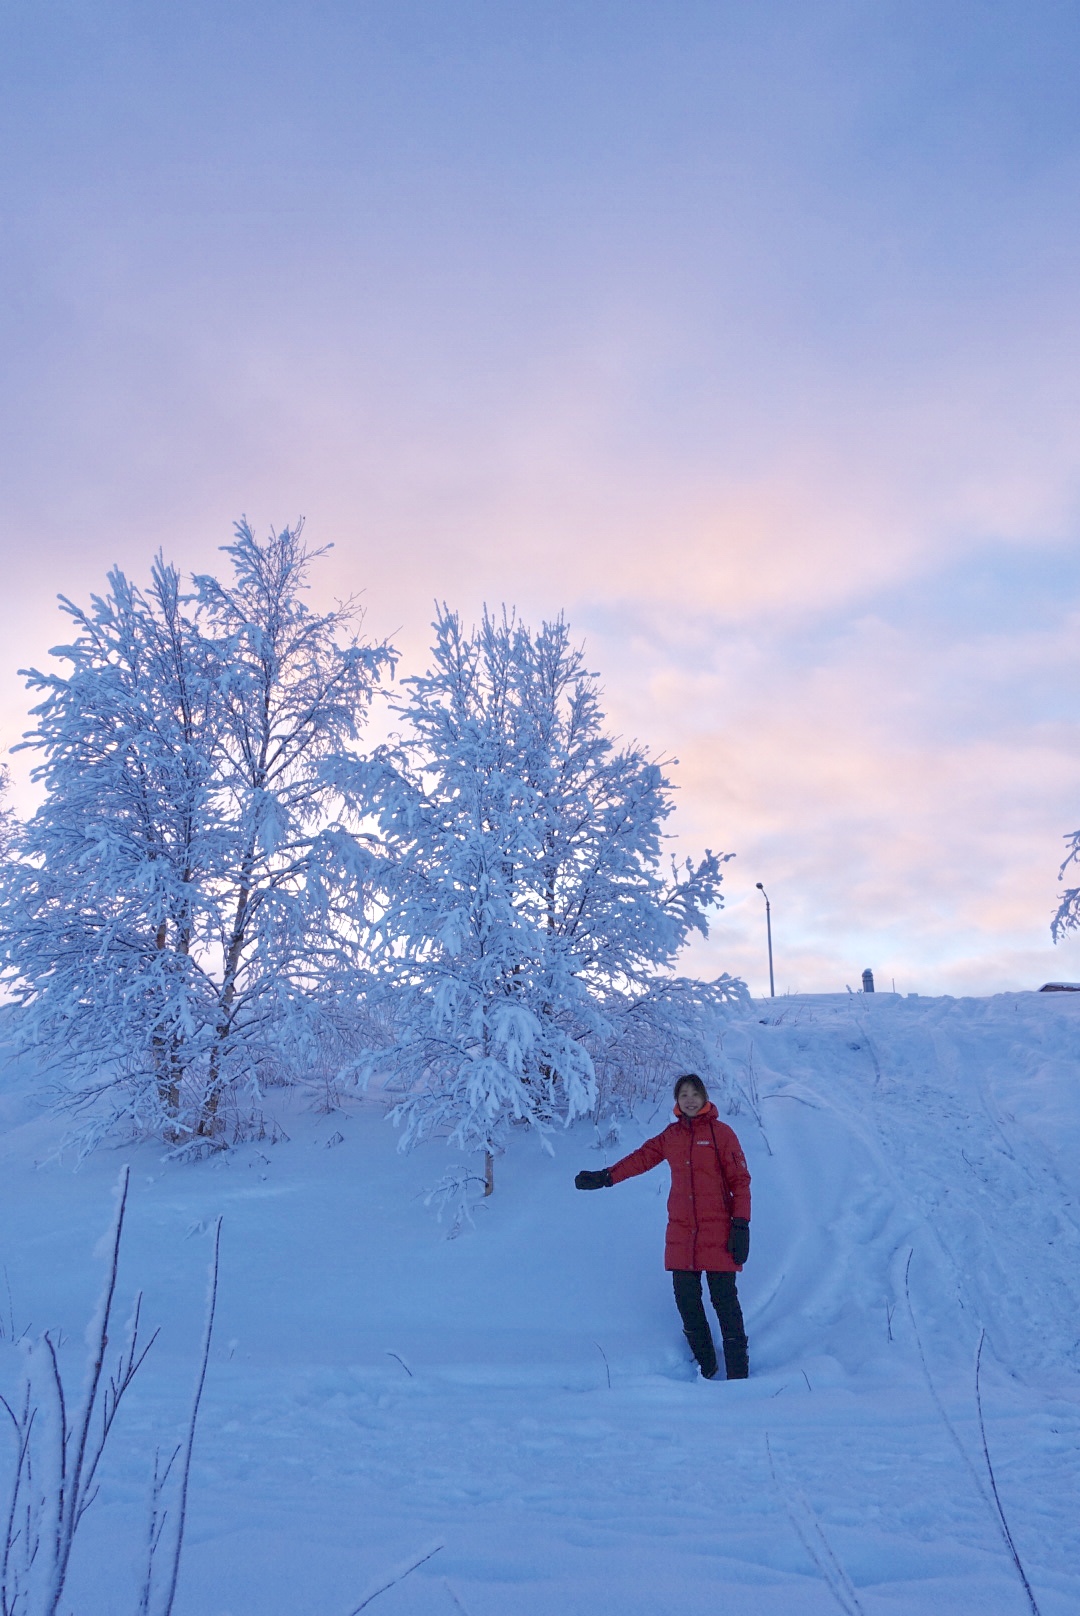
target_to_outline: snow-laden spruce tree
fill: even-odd
[[[596,1054],[626,1035],[628,1017],[645,1028],[662,1019],[679,988],[670,968],[692,929],[707,930],[707,910],[718,903],[722,858],[709,852],[698,863],[665,864],[663,827],[674,806],[665,767],[636,744],[618,744],[605,733],[599,690],[561,618],[534,633],[506,613],[466,633],[456,613],[438,612],[432,665],[424,676],[404,680],[403,736],[387,753],[378,802],[389,876],[372,944],[384,993],[392,996],[398,1037],[378,1058],[405,1092],[396,1112],[406,1144],[439,1129],[466,1150],[483,1150],[488,1164],[512,1120],[545,1128],[587,1112],[596,1101]],[[741,998],[741,984],[728,978],[700,988],[712,1005]]]
[[[114,570],[106,593],[85,610],[61,600],[77,632],[53,654],[71,666],[68,674],[29,671],[29,686],[43,693],[27,743],[43,755],[36,773],[46,793],[6,871],[0,903],[0,959],[19,1003],[22,1037],[50,1057],[70,1102],[91,1107],[95,1129],[123,1119],[182,1143],[217,1131],[225,1100],[256,1094],[261,1072],[297,1060],[343,981],[354,992],[359,931],[371,856],[358,828],[366,769],[354,746],[389,649],[339,641],[350,629],[351,608],[316,614],[303,601],[310,560],[298,527],[258,541],[244,521],[227,549],[231,578],[197,577],[186,594],[175,569],[158,559],[145,592]]]

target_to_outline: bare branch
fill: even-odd
[[[357,1616],[380,1595],[403,1580],[445,1547],[444,1543],[437,1542],[426,1550],[417,1558],[396,1571],[385,1581],[368,1593],[354,1609],[350,1612],[350,1616]]]
[[[1040,1616],[1040,1612],[1018,1552],[1002,1505],[989,1453],[982,1406],[980,1382],[981,1359],[986,1333],[984,1328],[980,1333],[975,1362],[975,1392],[982,1449],[1001,1529],[1010,1552],[1015,1568],[1024,1588],[1033,1616]]]
[[[176,1593],[185,1528],[191,1465],[198,1416],[208,1365],[217,1301],[220,1259],[221,1217],[215,1222],[209,1289],[200,1363],[183,1452],[177,1525],[168,1589],[161,1616],[171,1616]]]

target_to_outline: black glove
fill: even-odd
[[[600,1170],[584,1170],[578,1173],[575,1179],[575,1187],[580,1190],[593,1190],[612,1186],[613,1183],[609,1169],[605,1168]]]
[[[750,1241],[750,1230],[748,1220],[741,1218],[732,1218],[729,1236],[727,1243],[727,1250],[737,1265],[742,1266],[748,1260]]]

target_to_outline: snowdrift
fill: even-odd
[[[1080,1440],[1080,1002],[1068,995],[931,1000],[877,995],[765,1000],[724,1034],[727,1092],[713,1097],[742,1140],[755,1182],[752,1256],[740,1283],[750,1340],[751,1380],[729,1385],[695,1378],[662,1266],[666,1169],[588,1197],[572,1189],[574,1170],[611,1161],[667,1122],[667,1096],[605,1140],[585,1124],[556,1139],[553,1159],[523,1135],[497,1164],[496,1194],[454,1240],[424,1202],[448,1163],[438,1144],[401,1157],[377,1096],[351,1100],[329,1115],[307,1094],[275,1092],[267,1106],[286,1139],[253,1141],[195,1166],[172,1166],[145,1143],[96,1152],[77,1172],[58,1150],[64,1126],[36,1103],[32,1073],[7,1065],[0,1097],[0,1201],[6,1283],[0,1370],[6,1394],[19,1380],[21,1334],[62,1327],[66,1366],[78,1385],[82,1331],[101,1278],[95,1255],[121,1162],[132,1166],[131,1202],[121,1284],[163,1328],[117,1425],[99,1498],[86,1520],[68,1603],[79,1616],[126,1616],[132,1605],[153,1448],[171,1446],[188,1410],[212,1220],[224,1216],[220,1310],[198,1442],[177,1616],[341,1616],[438,1542],[440,1551],[371,1602],[377,1616],[661,1616],[705,1616],[728,1604],[749,1614],[1019,1612],[1031,1609],[993,1512],[974,1399],[973,1358],[980,1335],[987,1446],[1005,1514],[1043,1616],[1080,1609],[1080,1528],[1075,1504]]]

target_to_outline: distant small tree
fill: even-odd
[[[354,615],[348,605],[326,615],[312,612],[302,599],[310,560],[298,529],[286,529],[260,544],[245,521],[230,546],[231,581],[202,576],[184,593],[177,570],[158,558],[145,593],[115,570],[88,610],[60,601],[78,632],[54,653],[72,666],[69,674],[28,672],[28,684],[44,694],[26,743],[44,756],[36,772],[46,798],[26,828],[18,858],[8,866],[0,899],[0,960],[22,1010],[22,1035],[60,1067],[72,1102],[110,1101],[93,1112],[99,1128],[122,1118],[183,1143],[216,1130],[223,1098],[256,1089],[268,1062],[294,1058],[345,975],[355,968],[370,855],[359,829],[365,765],[354,747],[376,682],[392,656],[387,647],[338,642]]]
[[[1051,926],[1052,938],[1055,943],[1061,941],[1066,934],[1080,928],[1080,886],[1064,889]],[[1071,865],[1080,863],[1080,829],[1066,836],[1068,851],[1059,871],[1058,880],[1062,881]]]
[[[432,665],[425,675],[403,681],[410,695],[398,705],[404,736],[385,752],[379,803],[387,883],[372,940],[379,978],[396,1009],[397,1040],[379,1057],[404,1092],[395,1116],[404,1126],[403,1144],[443,1129],[463,1148],[484,1151],[488,1167],[510,1121],[525,1121],[542,1131],[591,1110],[596,1098],[595,1053],[615,1040],[628,1015],[644,1024],[668,1002],[673,961],[692,929],[707,932],[707,910],[720,902],[720,855],[663,869],[663,825],[672,810],[672,788],[664,766],[635,744],[619,745],[605,733],[598,686],[560,618],[534,634],[506,612],[467,634],[457,615],[444,608],[438,613]],[[739,999],[742,986],[729,978],[713,1000]]]

